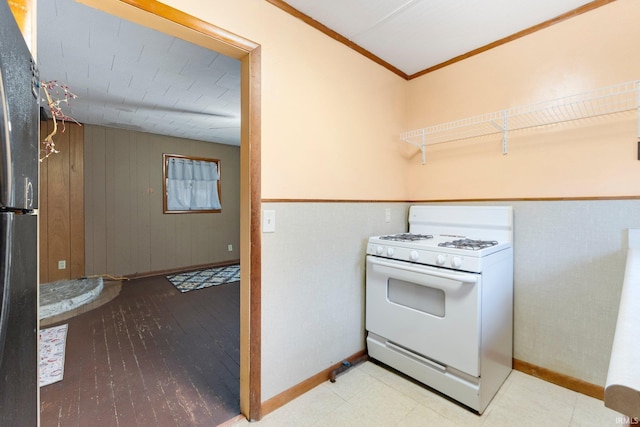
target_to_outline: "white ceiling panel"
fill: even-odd
[[[38,1],[38,61],[42,80],[57,80],[67,85],[79,97],[71,101],[69,109],[63,106],[65,113],[82,123],[115,127],[233,145],[240,144],[240,62],[204,48],[123,20],[69,0]]]
[[[564,14],[590,2],[585,0],[429,0],[400,1],[334,0],[320,2],[308,0],[289,0],[288,4],[331,29],[339,33],[366,50],[409,75],[419,72]]]
[[[291,0],[286,2],[296,9],[322,23],[338,33],[349,39],[373,27],[385,19],[408,5],[416,2],[418,0],[350,0],[346,1],[334,0],[317,1],[313,0]]]

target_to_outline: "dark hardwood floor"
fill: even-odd
[[[41,388],[41,426],[83,426],[215,426],[239,414],[239,301],[240,287],[238,282],[182,293],[176,290],[164,276],[130,280],[123,284],[120,294],[107,304],[57,324],[68,323],[64,380]]]

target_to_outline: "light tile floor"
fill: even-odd
[[[250,423],[243,419],[229,424],[234,427],[248,426],[265,427],[318,427],[333,426],[337,427],[436,426],[511,426],[554,427],[558,426],[577,427],[602,427],[623,425],[620,414],[605,407],[602,401],[563,388],[517,371],[512,372],[483,414],[479,416],[415,383],[371,362],[364,362],[339,375],[335,383],[326,382],[264,417],[260,422]]]

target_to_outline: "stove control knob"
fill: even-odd
[[[445,264],[446,260],[445,256],[441,254],[438,254],[436,258],[436,264],[441,266]]]
[[[383,251],[384,250],[382,246],[377,246],[375,250],[377,255],[382,255]]]
[[[387,254],[389,257],[393,256],[395,251],[394,248],[390,247],[388,248],[387,249]]]
[[[451,266],[454,268],[460,268],[462,264],[462,260],[460,257],[454,256],[451,260]]]
[[[413,250],[410,253],[410,260],[413,261],[417,261],[419,258],[419,253],[417,251]]]

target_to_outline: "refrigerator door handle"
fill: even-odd
[[[32,182],[26,177],[23,179],[25,180],[24,185],[24,192],[25,208],[30,209],[33,207],[34,203],[34,190]]]
[[[14,223],[13,223],[15,214],[11,212],[4,212],[0,214],[0,253],[2,258],[0,260],[0,295],[1,299],[0,304],[0,367],[2,364],[2,360],[4,352],[4,348],[7,331],[7,326],[9,314],[10,289],[11,275],[11,263],[12,243]]]
[[[11,149],[10,136],[11,124],[9,118],[9,114],[4,81],[4,77],[2,73],[2,63],[0,60],[0,207],[13,206],[13,196],[12,192],[13,186],[12,178],[13,176],[11,156]]]

